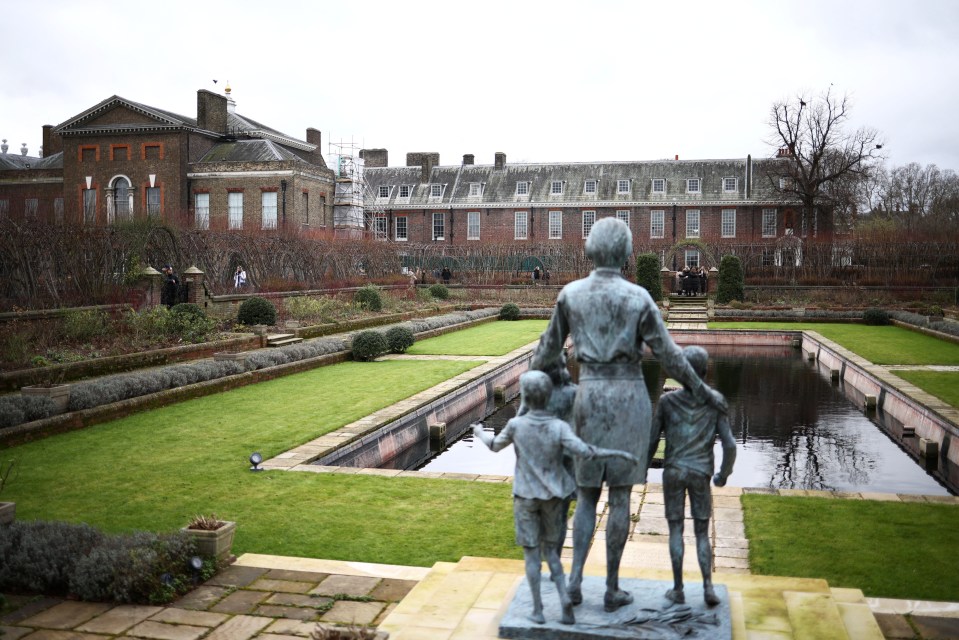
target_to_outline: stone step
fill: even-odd
[[[285,345],[295,344],[303,341],[303,339],[298,337],[294,334],[271,334],[267,336],[267,346],[274,347],[287,346]]]
[[[792,591],[785,591],[781,594],[786,604],[789,620],[792,627],[793,638],[797,640],[819,640],[823,638],[830,638],[836,640],[849,640],[850,636],[847,632],[841,613],[831,593],[812,593]]]

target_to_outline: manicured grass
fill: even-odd
[[[827,580],[832,587],[852,587],[862,589],[867,596],[948,601],[959,601],[959,573],[955,569],[954,555],[959,541],[959,506],[949,505],[813,498],[790,498],[760,495],[744,495],[745,527],[750,543],[750,567],[756,574],[819,578]]]
[[[707,326],[712,329],[750,329],[805,330],[815,331],[876,364],[920,364],[959,365],[959,344],[953,343],[896,326],[873,326],[853,324],[764,322],[712,322]]]
[[[895,370],[895,375],[917,386],[927,392],[939,398],[954,407],[959,408],[959,372],[946,372],[915,370]]]
[[[234,551],[428,566],[439,560],[456,560],[463,555],[519,557],[513,539],[510,485],[274,471],[250,473],[248,455],[257,450],[268,458],[476,366],[475,362],[427,361],[385,361],[371,363],[343,363],[143,413],[101,425],[4,450],[0,457],[20,459],[19,476],[5,488],[4,498],[17,502],[17,518],[86,522],[108,531],[169,530],[183,526],[194,513],[211,513],[239,522]]]
[[[416,342],[406,353],[412,354],[429,355],[478,355],[495,356],[502,355],[538,339],[548,324],[548,320],[519,320],[517,321],[496,321],[482,324],[463,330]]]

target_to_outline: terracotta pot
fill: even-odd
[[[215,530],[202,530],[186,528],[180,529],[195,538],[200,555],[215,558],[219,561],[225,561],[232,557],[230,553],[237,523],[230,521],[225,521],[221,527]]]

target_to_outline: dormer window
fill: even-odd
[[[698,178],[691,178],[687,180],[687,193],[701,193],[701,180]]]
[[[378,199],[385,199],[389,198],[391,188],[387,185],[382,185],[378,187]]]
[[[664,194],[666,190],[666,180],[662,178],[656,178],[652,180],[652,193],[657,194]]]
[[[589,195],[595,195],[597,191],[597,181],[593,179],[585,180],[584,190],[584,194]]]
[[[733,177],[727,177],[723,179],[723,189],[724,193],[737,192],[738,182],[737,178]]]
[[[519,196],[524,195],[529,195],[529,189],[530,183],[526,181],[518,181],[516,184],[516,189],[515,194]]]
[[[551,186],[550,195],[562,195],[563,191],[564,181],[560,180],[554,180],[551,182]]]
[[[483,183],[469,183],[469,197],[477,197],[482,196],[483,192]]]
[[[430,184],[430,198],[437,198],[442,197],[444,188],[445,185],[441,184]]]
[[[621,179],[617,181],[617,194],[629,194],[631,190],[630,187],[630,180],[626,179]]]
[[[400,185],[399,190],[399,199],[408,199],[411,197],[412,189],[411,185]]]

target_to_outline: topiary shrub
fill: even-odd
[[[395,353],[404,353],[408,348],[414,344],[415,339],[412,330],[404,326],[397,326],[391,328],[387,331],[385,336],[390,352]]]
[[[371,284],[361,288],[355,293],[354,300],[362,309],[375,312],[381,310],[383,306],[381,291],[375,286]]]
[[[240,305],[237,318],[239,323],[249,326],[260,324],[267,325],[273,325],[276,323],[277,315],[276,309],[272,302],[261,297],[255,296],[246,300]]]
[[[449,291],[448,287],[443,284],[438,283],[431,285],[428,289],[429,293],[432,298],[438,299],[445,300],[449,298]]]
[[[725,304],[735,300],[743,300],[744,296],[744,275],[741,261],[737,256],[731,255],[725,255],[721,260],[719,270],[719,281],[716,296],[716,302]]]
[[[353,359],[359,361],[372,361],[377,357],[389,351],[389,345],[384,335],[376,331],[364,331],[353,337],[352,348]]]
[[[166,325],[168,333],[189,343],[199,343],[208,340],[216,330],[218,322],[208,317],[201,307],[192,303],[180,303],[172,307]]]
[[[878,326],[890,324],[890,316],[886,311],[876,308],[869,308],[863,314],[863,320],[866,325],[876,325]]]
[[[514,321],[520,319],[520,309],[515,303],[507,303],[502,306],[498,317],[502,320]]]
[[[660,273],[659,257],[654,253],[643,253],[636,256],[636,282],[647,290],[654,301],[659,301],[663,298],[662,279]]]

